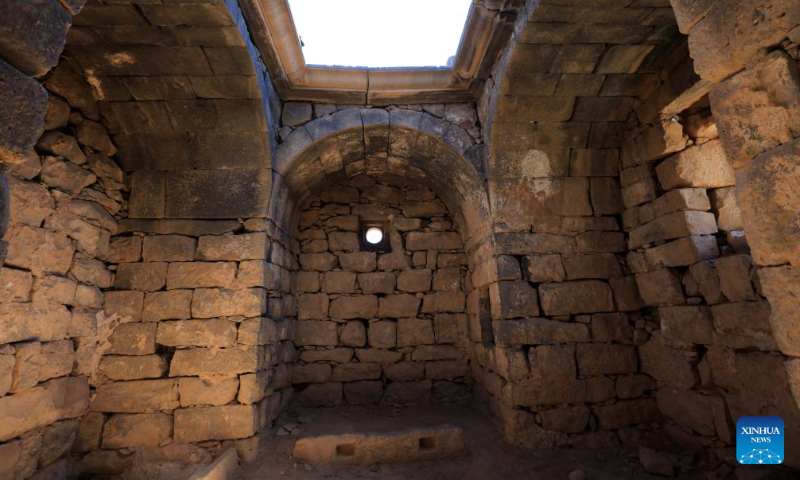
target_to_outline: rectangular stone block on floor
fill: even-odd
[[[293,457],[312,463],[338,465],[369,465],[377,463],[387,464],[424,461],[462,456],[468,452],[460,427],[441,426],[387,433],[332,435],[304,438],[295,443]]]

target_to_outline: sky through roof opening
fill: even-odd
[[[302,51],[307,65],[380,68],[403,67],[451,67],[456,54],[472,0],[288,0],[296,28],[303,44]]]

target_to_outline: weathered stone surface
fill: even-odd
[[[72,259],[75,249],[66,234],[43,229],[19,225],[11,227],[5,238],[8,242],[8,253],[5,261],[8,266],[30,270],[35,276],[44,273],[52,273],[60,275],[66,274],[72,263]]]
[[[404,292],[409,292],[413,293],[418,292],[425,292],[431,290],[432,272],[430,269],[414,269],[400,272],[397,278],[397,289]]]
[[[305,253],[300,255],[299,258],[300,263],[305,270],[328,271],[336,267],[338,263],[338,258],[327,251],[323,253]]]
[[[323,383],[331,380],[332,366],[325,364],[313,363],[315,364],[295,365],[292,372],[292,383]]]
[[[778,265],[786,263],[800,266],[800,245],[792,240],[798,233],[797,221],[800,185],[798,161],[800,157],[800,138],[781,147],[765,152],[754,159],[748,166],[737,171],[736,192],[754,261],[759,265]]]
[[[743,346],[752,346],[766,350],[772,350],[777,348],[772,335],[772,329],[769,321],[771,310],[769,302],[740,302],[713,306],[711,310],[714,320],[714,327],[717,333],[735,339],[737,345]]]
[[[556,254],[550,255],[528,255],[523,258],[522,263],[522,269],[526,279],[531,282],[537,283],[542,282],[562,282],[566,277],[566,273],[564,269],[561,256]]]
[[[192,301],[192,317],[197,318],[209,318],[240,315],[246,317],[257,317],[266,312],[266,291],[260,288],[250,288],[243,290],[205,289],[194,290]]]
[[[176,262],[195,260],[194,259],[197,242],[194,238],[177,235],[161,235],[157,236],[148,236],[144,238],[142,256],[145,262],[163,261]]]
[[[589,376],[611,374],[635,373],[638,368],[638,363],[635,347],[631,346],[600,344],[577,344],[577,360],[580,375]]]
[[[200,260],[211,261],[229,261],[259,259],[266,259],[270,246],[270,242],[265,233],[245,233],[247,234],[215,236],[204,236],[200,237],[197,247],[197,258]]]
[[[703,260],[713,259],[719,256],[719,251],[715,237],[709,235],[705,236],[692,236],[681,238],[677,240],[645,250],[645,257],[648,264],[651,268],[655,268],[687,266]]]
[[[756,300],[750,280],[751,258],[746,255],[739,255],[720,258],[714,263],[718,273],[721,291],[731,302],[748,301]]]
[[[0,75],[4,80],[0,87],[0,98],[4,98],[0,106],[0,116],[6,120],[8,127],[0,137],[0,159],[3,163],[16,164],[26,163],[34,145],[42,133],[47,107],[47,93],[40,83],[19,71],[4,61],[0,61]],[[14,2],[17,8],[24,5],[20,2]],[[15,15],[6,11],[8,19]]]
[[[357,321],[355,322],[348,322],[341,331],[340,337],[340,341],[342,345],[354,347],[360,347],[366,345],[366,330],[363,323]]]
[[[51,131],[45,133],[38,141],[36,145],[37,150],[49,153],[55,156],[64,158],[76,165],[84,165],[87,161],[87,157],[81,149],[78,144],[75,137],[67,135],[58,131]]]
[[[397,346],[401,347],[431,344],[435,343],[433,328],[431,321],[427,319],[407,318],[402,318],[397,321]]]
[[[683,391],[669,387],[659,389],[656,395],[659,410],[667,417],[672,419],[680,425],[693,430],[703,435],[714,436],[718,430],[727,429],[725,417],[725,402],[721,398],[713,396],[707,396],[695,391]]]
[[[115,280],[115,288],[122,290],[158,291],[166,285],[166,276],[168,264],[164,262],[153,262],[151,263],[124,263],[118,265]]]
[[[23,392],[0,398],[0,411],[4,412],[4,420],[0,426],[0,439],[6,441],[36,428],[44,426],[60,420],[76,418],[85,414],[88,407],[89,397],[89,390],[86,378],[68,377],[48,381]]]
[[[792,267],[784,266],[783,267],[765,268],[759,270],[758,276],[764,293],[769,300],[771,309],[770,322],[775,339],[783,353],[792,356],[800,356],[800,348],[797,343],[800,336],[800,308],[798,297],[794,294],[800,287],[800,277]]]
[[[715,115],[721,139],[730,155],[733,166],[738,169],[747,165],[756,156],[791,141],[800,134],[800,116],[797,112],[800,107],[800,77],[790,58],[782,52],[776,51],[767,56],[763,61],[717,85],[711,92]]]
[[[59,340],[66,338],[66,334],[69,327],[71,314],[68,309],[61,305],[47,303],[42,305],[27,303],[0,303],[0,342],[5,343],[17,342],[34,338],[43,341]]]
[[[142,313],[142,321],[151,322],[169,319],[185,319],[191,317],[190,308],[193,293],[189,290],[173,290],[165,292],[155,292],[147,293],[145,297]]]
[[[572,322],[565,322],[537,318],[533,319],[496,321],[492,323],[494,332],[495,341],[498,346],[552,344],[580,342],[586,342],[590,341],[589,329],[586,325]]]
[[[491,307],[491,315],[493,320],[498,320],[512,318],[522,318],[536,316],[539,314],[537,290],[525,281],[502,281],[491,284],[489,288]]]
[[[378,298],[373,295],[361,295],[359,296],[339,297],[331,302],[329,310],[330,317],[338,319],[368,319],[374,317],[378,314]]]
[[[338,255],[339,263],[342,269],[358,272],[369,272],[375,270],[376,266],[376,254],[372,252],[353,252],[351,253],[342,253]]]
[[[630,249],[634,249],[648,243],[695,235],[709,235],[717,233],[716,219],[711,212],[681,211],[664,216],[636,228],[630,232],[628,243]]]
[[[172,436],[173,416],[162,413],[152,413],[148,414],[119,414],[111,416],[104,425],[102,444],[103,448],[123,448],[149,446],[158,446]]]
[[[464,248],[461,239],[458,233],[452,232],[411,232],[406,237],[406,248],[413,251],[420,250],[456,250]]]
[[[141,323],[124,323],[117,326],[114,330],[109,340],[111,344],[106,353],[120,355],[149,355],[155,353],[155,336],[158,324],[152,323],[145,324]]]
[[[193,346],[214,347],[231,347],[236,344],[237,336],[236,324],[225,319],[211,319],[209,320],[190,320],[159,322],[156,337],[156,343],[167,346],[176,347],[189,347]]]
[[[296,329],[295,342],[298,346],[314,345],[325,346],[336,346],[338,343],[338,336],[336,328],[336,323],[327,321],[305,320],[298,320]]]
[[[711,316],[708,308],[701,306],[685,306],[681,307],[658,308],[658,312],[661,322],[662,337],[664,345],[676,348],[690,348],[695,345],[707,345],[713,343],[713,332]]]
[[[381,318],[392,318],[413,317],[417,315],[419,309],[420,301],[417,297],[409,294],[395,294],[382,297],[379,300],[378,316]]]
[[[648,399],[627,400],[621,401],[613,405],[599,407],[596,411],[596,415],[599,423],[599,427],[605,430],[617,429],[629,426],[658,421],[661,417],[658,407],[653,399],[647,398]]]
[[[301,405],[313,407],[326,406],[333,406],[341,404],[343,399],[343,391],[341,382],[329,382],[318,384],[311,384],[299,394],[297,400]]]
[[[461,292],[436,292],[424,295],[422,307],[419,312],[426,313],[459,313],[464,311],[465,307],[465,295]]]
[[[251,437],[256,433],[258,421],[258,412],[255,405],[232,405],[228,406],[208,407],[203,408],[177,409],[174,416],[174,436],[176,442],[196,442],[210,440],[220,440],[244,438]]]
[[[325,272],[322,276],[321,288],[324,293],[355,293],[355,284],[357,276],[354,272],[335,271],[333,272]]]
[[[659,383],[673,386],[684,389],[692,388],[696,382],[694,370],[685,352],[664,345],[660,333],[656,333],[652,339],[639,348],[639,353],[642,365],[642,371],[654,377]]]
[[[548,315],[564,315],[580,313],[590,313],[614,311],[612,292],[608,284],[598,281],[581,281],[577,282],[554,283],[539,286],[539,292],[542,310]]]
[[[361,381],[357,382],[351,382],[344,384],[344,397],[348,404],[358,405],[361,404],[372,404],[380,402],[383,395],[383,384],[379,381]]]
[[[54,157],[46,157],[43,163],[42,168],[41,178],[44,183],[50,187],[60,189],[73,194],[78,194],[86,187],[92,184],[97,180],[96,175],[85,169],[77,165],[60,160]]]
[[[119,316],[122,322],[137,322],[141,320],[141,315],[143,308],[144,293],[137,291],[108,291],[103,293],[103,309],[108,316]]]
[[[178,407],[178,390],[177,381],[169,379],[161,380],[144,380],[128,382],[117,382],[98,386],[96,393],[92,400],[91,407],[92,411],[124,413],[146,413],[161,410],[170,410]]]
[[[713,188],[727,187],[736,184],[734,172],[727,158],[721,142],[715,140],[704,144],[691,147],[680,153],[667,159],[655,168],[662,188],[669,189],[680,187]]]
[[[369,345],[375,348],[391,348],[395,347],[397,343],[396,322],[388,321],[380,321],[369,324],[368,334]]]
[[[236,348],[221,349],[211,348],[195,348],[176,351],[170,365],[170,376],[174,377],[187,376],[199,376],[228,375],[257,372],[263,363],[263,354],[257,346],[241,346]]]
[[[636,274],[636,281],[640,295],[645,304],[650,306],[669,305],[681,305],[685,303],[682,287],[679,279],[671,269],[662,269],[651,272]]]
[[[362,273],[358,275],[358,285],[364,294],[375,294],[379,293],[390,294],[394,292],[396,281],[396,276],[390,272],[374,272],[370,273]],[[378,261],[379,267],[382,257]]]
[[[379,379],[382,371],[380,365],[367,363],[351,363],[347,364],[342,364],[333,366],[332,380],[336,382],[344,382]]]
[[[116,356],[106,355],[101,359],[99,368],[108,379],[115,380],[133,380],[151,378],[158,378],[164,375],[167,370],[167,361],[162,357],[157,355],[137,356]]]
[[[211,376],[202,378],[190,377],[180,378],[179,383],[180,405],[182,407],[201,406],[199,405],[212,406],[224,405],[234,400],[239,386],[239,381],[236,377],[222,376]]]

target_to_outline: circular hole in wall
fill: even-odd
[[[377,244],[381,242],[383,238],[383,232],[380,228],[376,227],[371,227],[367,229],[365,236],[367,241],[371,244]]]

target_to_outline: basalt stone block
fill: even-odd
[[[0,117],[5,119],[8,126],[0,135],[0,161],[12,164],[18,164],[25,163],[34,146],[42,132],[47,105],[47,93],[39,83],[0,60]],[[12,2],[20,4],[24,2]]]
[[[249,233],[245,234],[217,236],[206,236],[200,237],[198,244],[197,253],[198,259],[209,261],[231,261],[255,259],[266,259],[270,246],[270,242],[265,233]]]
[[[102,373],[108,378],[112,380],[134,380],[152,378],[158,378],[164,375],[167,370],[167,363],[165,359],[158,355],[136,356],[127,356],[105,355],[101,360],[99,368]]]
[[[797,193],[800,189],[800,176],[798,176],[798,158],[800,158],[800,138],[787,144],[764,153],[755,158],[748,166],[737,171],[737,183],[736,190],[749,244],[756,264],[761,265],[776,265],[790,263],[796,266],[800,265],[800,245],[792,240],[798,233],[797,215],[798,207]]]
[[[166,192],[166,204],[165,217],[170,218],[220,218],[261,217],[268,213],[270,195],[272,186],[271,169],[228,169],[226,170],[210,170],[170,171],[166,173],[166,179],[170,187]],[[218,185],[225,185],[230,188],[219,189]]]
[[[361,295],[359,296],[339,297],[331,302],[329,310],[330,317],[340,319],[357,319],[355,318],[368,319],[378,315],[378,298],[373,295]]]
[[[199,405],[212,406],[224,405],[234,400],[239,386],[239,380],[235,377],[214,376],[205,378],[189,377],[179,378],[180,405],[183,407],[195,406]]]
[[[402,347],[406,346],[429,345],[435,343],[433,327],[431,321],[427,319],[407,318],[400,318],[397,323],[397,346]]]
[[[577,344],[577,359],[580,375],[587,376],[614,374],[635,373],[638,368],[638,361],[635,347],[631,346],[602,344]]]
[[[639,355],[641,359],[642,371],[653,377],[661,384],[671,385],[683,389],[689,389],[697,382],[694,371],[694,367],[685,351],[677,349],[664,345],[661,334],[657,332],[650,340],[639,348]]]
[[[800,22],[798,4],[794,1],[778,2],[765,8],[755,0],[738,2],[729,8],[714,2],[694,2],[687,0],[672,0],[675,10],[688,13],[676,15],[682,31],[689,32],[689,47],[692,52],[695,70],[705,81],[718,82],[747,66],[762,48],[779,44]],[[757,22],[751,18],[754,11],[758,12]]]
[[[256,317],[265,313],[267,307],[265,290],[260,288],[253,288],[241,290],[210,289],[198,289],[194,291],[192,302],[192,316],[196,318],[209,318],[239,315],[246,317]]]
[[[157,446],[171,437],[173,428],[173,416],[162,413],[151,413],[149,414],[119,414],[111,416],[106,422],[103,429],[102,447],[110,449],[151,446]]]
[[[147,413],[162,410],[171,410],[179,407],[178,396],[178,385],[176,379],[163,379],[161,380],[145,380],[126,382],[119,382],[101,385],[97,389],[91,404],[91,410],[97,412],[132,413]]]
[[[258,347],[252,346],[240,346],[236,348],[221,349],[213,348],[198,348],[184,349],[176,351],[170,365],[170,376],[174,377],[185,376],[197,376],[228,375],[257,372],[264,362],[262,350]]]
[[[612,292],[608,284],[598,281],[581,281],[549,284],[539,286],[539,292],[542,308],[547,315],[563,315],[581,313],[592,313],[614,311]]]
[[[159,322],[156,337],[157,344],[173,347],[189,347],[196,346],[229,348],[235,346],[237,339],[237,333],[236,324],[226,319],[212,319],[208,320],[184,320]]]
[[[537,290],[525,281],[502,281],[491,284],[489,288],[491,307],[491,316],[493,320],[498,320],[512,318],[521,318],[537,316],[539,313]]]
[[[4,412],[5,419],[0,426],[0,441],[6,441],[39,427],[43,427],[54,422],[61,420],[80,417],[86,413],[89,402],[89,391],[88,384],[85,378],[75,377],[69,377],[51,380],[20,393],[0,398],[0,411]]]
[[[378,316],[381,318],[393,318],[412,317],[416,316],[419,309],[420,301],[417,297],[409,294],[396,294],[394,295],[388,295],[380,298],[379,303]]]
[[[0,27],[0,52],[3,58],[10,62],[23,72],[34,77],[42,76],[58,63],[59,56],[65,44],[67,31],[72,23],[71,15],[55,0],[47,0],[31,3],[20,0],[10,0],[5,6],[6,10]]]
[[[256,432],[258,425],[258,411],[256,405],[232,405],[225,406],[201,408],[179,409],[175,411],[175,441],[183,443],[213,440],[223,440],[245,438],[253,436]]]
[[[701,188],[718,188],[730,186],[736,184],[735,175],[720,141],[715,140],[703,144],[691,147],[667,159],[656,167],[659,182],[665,190],[682,187]]]

